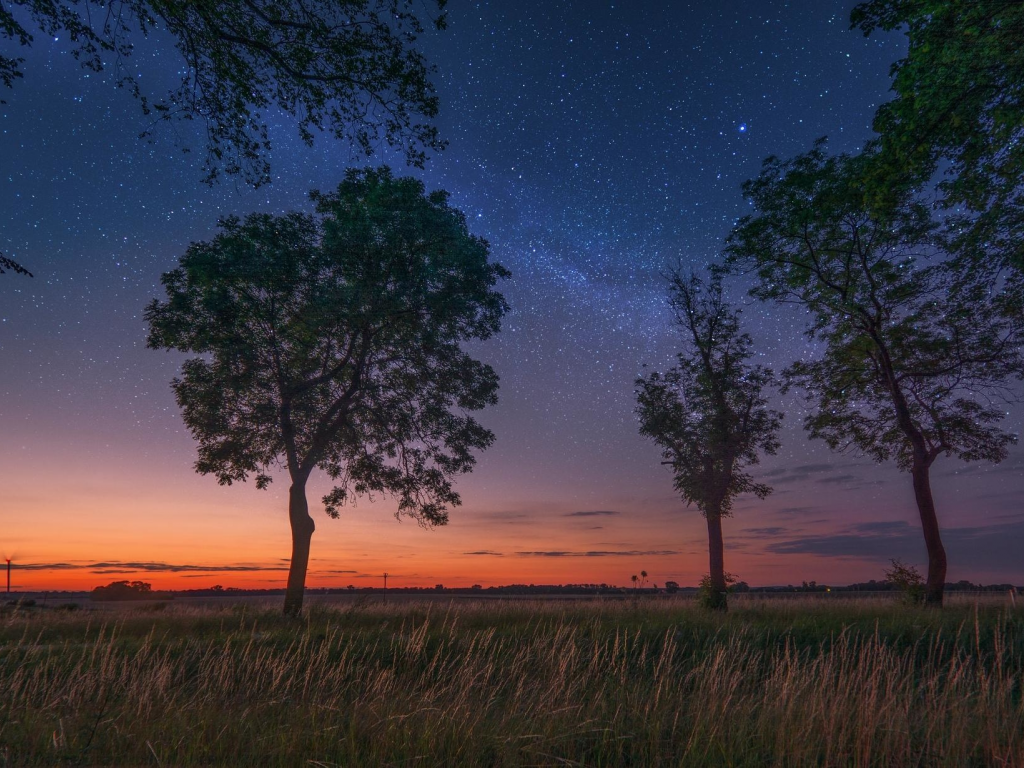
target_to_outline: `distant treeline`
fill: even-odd
[[[670,581],[664,585],[635,588],[605,584],[566,584],[558,585],[518,584],[484,587],[477,585],[469,587],[388,587],[387,592],[393,594],[418,595],[434,594],[507,596],[608,595],[696,594],[700,588],[696,586],[682,586]],[[285,589],[251,589],[219,586],[185,590],[153,590],[151,583],[121,581],[97,587],[90,592],[72,591],[58,591],[19,593],[18,597],[23,599],[26,594],[43,595],[56,599],[89,597],[95,601],[168,600],[178,597],[272,597],[285,595]],[[731,586],[732,593],[764,594],[890,592],[900,591],[897,586],[887,581],[871,580],[842,586],[820,584],[814,581],[793,585],[750,586],[744,581]],[[1007,592],[1012,589],[1024,594],[1024,587],[1007,584],[978,584],[965,580],[945,584],[945,590],[953,592]],[[305,591],[310,595],[380,594],[384,591],[380,586],[310,588]]]
[[[682,593],[696,593],[700,589],[696,586],[681,586],[669,581],[665,586],[637,588],[603,584],[564,584],[560,585],[516,584],[497,586],[446,587],[439,585],[432,587],[389,587],[386,592],[393,594],[514,595],[644,595]],[[898,591],[898,587],[886,581],[870,581],[842,586],[823,585],[812,581],[796,585],[751,586],[742,581],[732,586],[733,593],[782,593],[879,592]],[[211,588],[182,590],[154,593],[144,599],[153,599],[158,595],[189,597],[235,596],[239,597],[280,596],[285,593],[285,589],[248,589],[216,586]],[[946,583],[946,590],[956,592],[1006,592],[1012,589],[1024,592],[1024,587],[1007,584],[982,585],[963,580],[955,583]],[[306,593],[312,595],[379,594],[385,591],[379,586],[353,587],[307,588]]]

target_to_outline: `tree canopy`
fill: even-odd
[[[334,193],[313,193],[317,214],[254,215],[224,220],[221,233],[209,242],[192,244],[176,269],[162,277],[168,298],[148,306],[149,346],[194,353],[172,384],[185,422],[200,446],[196,470],[229,484],[253,477],[258,487],[267,487],[277,467],[287,469],[292,483],[293,531],[297,520],[312,533],[305,505],[305,483],[315,468],[326,472],[335,486],[322,500],[331,517],[358,497],[391,496],[398,500],[397,512],[429,526],[447,523],[449,507],[461,503],[451,479],[475,466],[474,450],[487,448],[495,437],[469,414],[497,401],[498,378],[491,367],[471,357],[460,345],[467,340],[486,339],[499,330],[506,303],[494,285],[509,272],[488,260],[488,242],[470,233],[464,215],[449,206],[446,192],[425,193],[421,182],[380,169],[349,173]]]
[[[724,301],[721,277],[716,275],[706,282],[696,275],[673,274],[670,279],[670,301],[685,349],[677,355],[677,364],[664,373],[652,372],[637,379],[637,411],[642,435],[655,441],[662,449],[664,462],[672,468],[675,487],[687,503],[696,505],[703,515],[729,515],[734,497],[748,492],[764,498],[772,491],[769,486],[756,482],[744,468],[760,463],[760,452],[774,453],[778,447],[777,432],[783,415],[767,407],[766,390],[775,380],[771,369],[749,362],[753,354],[751,337],[740,330],[739,315]]]
[[[878,30],[905,30],[909,45],[908,55],[892,65],[894,99],[879,108],[875,121],[888,171],[883,177],[886,184],[903,175],[915,183],[925,182],[941,169],[947,176],[939,185],[942,204],[953,212],[952,229],[959,234],[957,245],[969,254],[976,265],[990,268],[1008,265],[1024,271],[1024,99],[1024,4],[1002,0],[867,0],[854,7],[851,23],[868,35]]]
[[[18,13],[0,4],[0,36],[23,46],[31,45],[36,30],[46,35],[66,34],[74,46],[73,55],[85,68],[97,72],[113,66],[115,82],[137,98],[145,115],[154,118],[142,136],[151,136],[155,126],[174,119],[199,120],[205,132],[207,181],[212,181],[222,173],[237,174],[256,186],[270,180],[267,114],[278,109],[296,118],[301,139],[310,144],[319,130],[353,142],[368,155],[381,143],[400,149],[411,164],[422,165],[428,151],[445,146],[432,122],[439,105],[429,77],[431,68],[414,46],[424,26],[417,12],[437,10],[432,22],[437,29],[445,27],[444,0],[309,0],[283,3],[270,0],[233,0],[190,2],[183,0],[21,0]],[[138,42],[157,30],[171,35],[182,59],[181,83],[163,98],[144,93],[138,79],[126,70],[126,59],[132,55]],[[24,76],[21,58],[0,55],[0,83],[10,88]]]
[[[769,157],[760,176],[743,186],[757,213],[742,220],[730,236],[728,258],[733,268],[750,269],[759,279],[751,293],[761,299],[805,305],[813,314],[809,334],[825,344],[820,360],[795,364],[785,374],[791,383],[810,387],[819,406],[806,422],[813,436],[823,438],[833,449],[854,445],[878,460],[893,459],[904,469],[909,468],[914,448],[902,433],[896,409],[904,407],[929,456],[948,454],[966,460],[1000,460],[1014,437],[994,426],[1005,417],[1005,409],[976,393],[1011,394],[1003,387],[1020,373],[1019,329],[994,313],[991,302],[980,300],[984,285],[954,296],[955,276],[943,260],[942,239],[926,205],[907,192],[886,212],[865,205],[864,185],[876,156],[828,156],[821,142],[812,151],[787,162]]]

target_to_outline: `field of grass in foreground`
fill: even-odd
[[[299,623],[252,605],[109,612],[14,611],[0,614],[0,765],[502,766],[507,765],[875,765],[1024,766],[1024,610],[993,603],[955,603],[939,614],[877,599],[836,602],[813,598],[782,602],[738,601],[727,616],[707,615],[685,600],[598,602],[537,601],[375,604],[338,609],[315,608]]]

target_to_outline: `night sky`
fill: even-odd
[[[451,146],[418,171],[387,155],[367,160],[346,145],[320,137],[311,150],[301,142],[289,117],[271,115],[273,184],[255,191],[230,181],[211,187],[201,184],[203,145],[189,124],[159,129],[152,145],[135,138],[148,125],[135,102],[106,75],[88,75],[70,58],[67,40],[41,37],[23,54],[25,75],[0,108],[0,250],[31,268],[36,277],[0,276],[0,548],[27,567],[14,573],[21,589],[87,588],[118,578],[144,578],[158,587],[283,586],[289,543],[284,477],[263,493],[249,486],[225,488],[191,470],[196,451],[168,387],[182,357],[146,349],[142,310],[190,241],[210,238],[220,215],[309,209],[308,190],[334,188],[348,166],[385,162],[447,191],[514,276],[501,287],[513,308],[499,337],[475,348],[501,375],[500,405],[481,416],[498,437],[473,474],[458,480],[464,502],[447,527],[431,531],[393,519],[393,503],[361,503],[335,522],[317,513],[309,586],[371,584],[386,569],[396,585],[604,582],[624,584],[642,568],[654,582],[694,584],[707,569],[705,521],[677,499],[656,447],[637,436],[632,384],[642,365],[667,368],[677,345],[658,272],[675,264],[706,266],[745,207],[739,188],[768,155],[792,156],[828,134],[832,151],[856,151],[869,136],[874,109],[887,98],[889,65],[903,52],[901,35],[865,37],[847,28],[851,0],[784,2],[472,2],[452,0],[449,30],[424,36],[421,47],[439,70],[440,130]],[[840,583],[881,577],[890,556],[921,565],[926,561],[909,480],[892,466],[832,452],[800,430],[801,403],[796,393],[777,399],[787,416],[782,451],[755,472],[777,489],[767,501],[741,500],[726,527],[726,568],[751,584]],[[1021,582],[1024,533],[1022,451],[1016,448],[1003,465],[969,467],[941,458],[934,467],[934,488],[950,558],[949,579]],[[802,335],[803,315],[752,302],[737,283],[732,292],[765,360],[776,367],[816,352]],[[181,60],[158,34],[128,62],[146,91],[157,97],[174,84]],[[311,502],[328,487],[321,479],[310,486]],[[1014,411],[1007,426],[1019,430],[1022,413]]]

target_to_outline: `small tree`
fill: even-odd
[[[1021,374],[1020,331],[996,310],[983,285],[965,285],[943,260],[943,245],[927,207],[915,199],[910,189],[894,188],[882,199],[867,194],[877,158],[873,155],[828,157],[820,141],[812,151],[786,163],[769,157],[760,176],[743,187],[756,212],[740,221],[729,239],[728,264],[734,269],[754,273],[759,280],[750,293],[761,299],[804,306],[812,315],[808,334],[823,344],[820,359],[795,363],[786,372],[786,384],[803,387],[814,410],[804,419],[807,430],[835,450],[859,449],[877,461],[893,459],[911,477],[929,558],[927,601],[940,607],[947,564],[930,483],[930,467],[939,456],[951,455],[966,461],[1000,461],[1016,438],[996,426],[1006,416],[998,401],[1009,396],[1007,385]]]
[[[899,559],[892,559],[891,568],[884,573],[886,581],[900,591],[908,603],[916,605],[925,601],[925,587],[924,580],[916,567],[903,564]]]
[[[289,508],[293,544],[285,605],[287,615],[300,613],[314,521],[308,511],[305,486],[314,469],[324,470],[336,485],[323,499],[328,514],[337,518],[341,507],[358,496],[392,495],[398,502],[397,515],[408,515],[425,525],[446,524],[448,507],[461,503],[451,478],[474,467],[473,451],[490,446],[494,436],[466,413],[496,402],[498,379],[491,367],[472,358],[460,345],[468,339],[486,339],[498,330],[507,305],[494,286],[508,271],[488,261],[488,244],[469,233],[464,216],[448,205],[446,192],[424,193],[423,184],[411,178],[397,179],[385,170],[349,173],[334,194],[314,194],[318,215],[257,216],[223,221],[223,231],[210,242],[192,244],[176,269],[162,276],[168,299],[148,306],[149,346],[195,353],[172,384],[186,424],[200,445],[196,470],[228,484],[254,476],[258,488],[267,488],[274,468],[286,468],[290,479]]]
[[[724,300],[720,275],[715,274],[707,283],[695,274],[685,277],[677,273],[669,277],[670,303],[685,344],[677,365],[664,374],[655,372],[636,380],[641,434],[654,440],[662,449],[664,463],[672,467],[675,487],[687,504],[695,504],[707,520],[709,540],[711,607],[724,610],[727,606],[722,518],[730,514],[734,497],[747,492],[764,499],[772,489],[755,481],[744,469],[759,462],[761,452],[773,454],[779,446],[777,434],[783,414],[768,408],[764,391],[774,382],[771,369],[751,364],[752,339],[740,330],[739,312],[731,309]]]

